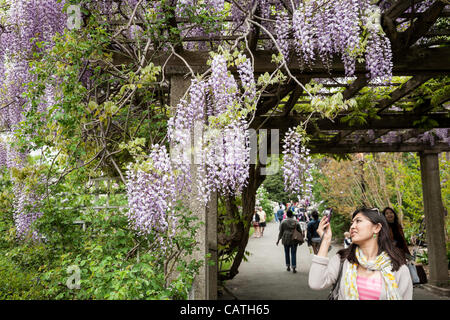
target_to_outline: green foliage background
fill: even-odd
[[[365,202],[368,207],[377,207],[381,210],[387,206],[394,208],[400,217],[408,243],[411,237],[419,233],[419,227],[424,214],[420,166],[420,161],[418,155],[413,153],[404,153],[396,156],[391,154],[379,154],[375,156],[370,154],[365,154],[363,167],[353,160],[347,160],[340,161],[324,158],[319,162],[319,170],[313,171],[314,181],[313,193],[316,201],[323,200],[321,207],[333,207],[336,213],[332,221],[338,223],[333,228],[333,233],[337,238],[348,229],[351,215],[356,208]],[[440,168],[441,191],[444,208],[450,208],[450,163],[444,153],[439,156]],[[362,194],[359,182],[363,178],[367,189],[366,194]],[[445,227],[447,238],[450,231],[449,215],[445,219]]]
[[[11,201],[13,198],[9,176],[4,170],[0,175],[1,194],[0,223],[0,299],[183,299],[187,299],[192,281],[202,262],[188,257],[197,249],[195,237],[199,224],[182,206],[178,207],[179,228],[172,245],[166,252],[162,252],[155,247],[152,234],[148,237],[140,236],[129,228],[126,216],[116,209],[105,209],[95,210],[88,207],[105,205],[105,199],[96,199],[95,195],[83,185],[78,184],[70,176],[54,190],[56,195],[47,199],[46,205],[42,206],[43,215],[34,226],[44,237],[42,242],[36,243],[30,241],[20,242],[16,240]],[[67,282],[72,274],[67,272],[69,266],[74,265],[80,268],[80,289],[68,289]],[[97,190],[97,192],[111,192],[111,205],[122,205],[127,204],[122,195],[123,187],[118,186],[116,190]],[[84,231],[80,224],[74,224],[78,220],[83,220],[86,226]],[[170,256],[174,273],[169,273],[171,265],[166,264]]]

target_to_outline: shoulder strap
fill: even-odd
[[[345,259],[340,258],[340,265],[337,279],[333,286],[332,291],[337,291],[339,290],[341,275],[342,277],[343,264],[345,260]]]

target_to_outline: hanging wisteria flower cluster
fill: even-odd
[[[18,0],[9,2],[9,9],[7,13],[6,27],[0,34],[0,104],[2,108],[2,113],[0,117],[1,126],[15,132],[19,122],[23,120],[23,112],[27,110],[26,100],[22,96],[26,89],[25,84],[34,79],[30,72],[29,62],[35,52],[45,50],[53,46],[53,36],[57,33],[62,33],[67,20],[63,8],[66,1],[50,0]],[[14,207],[14,217],[18,238],[23,239],[31,232],[33,240],[39,240],[39,235],[34,231],[30,230],[32,223],[42,214],[33,209],[38,201],[32,190],[25,191],[21,182],[14,181],[15,196]],[[27,155],[20,153],[10,146],[0,152],[8,154],[2,156],[6,161],[8,168],[22,168]],[[46,95],[45,100],[52,101],[54,92],[51,87],[45,90]],[[43,110],[48,104],[39,106],[39,110]],[[45,45],[37,46],[38,41]]]
[[[28,191],[24,187],[21,183],[14,183],[14,194],[16,195],[14,203],[15,211],[13,216],[16,228],[16,235],[19,239],[23,240],[29,237],[32,240],[36,242],[41,240],[41,235],[37,231],[32,229],[32,224],[39,218],[44,214],[37,209],[40,200],[32,190]]]
[[[288,14],[284,11],[282,11],[277,15],[275,27],[275,31],[277,38],[277,42],[282,54],[287,62],[289,61],[289,53],[290,49],[289,40],[289,33],[290,29],[289,22],[289,18]]]
[[[312,67],[318,57],[326,68],[331,69],[333,56],[340,56],[344,64],[346,76],[354,76],[356,60],[364,57],[369,78],[373,79],[379,77],[389,79],[392,75],[392,55],[389,40],[385,35],[380,25],[380,6],[376,5],[370,0],[342,0],[276,1],[262,0],[258,1],[242,0],[231,1],[232,33],[240,32],[245,33],[250,31],[247,26],[255,27],[252,23],[246,20],[256,19],[251,15],[256,5],[256,14],[264,19],[260,21],[265,30],[271,33],[276,41],[276,45],[270,40],[263,40],[265,49],[278,48],[286,61],[289,62],[291,49],[293,48],[302,67]],[[182,31],[184,37],[205,37],[205,41],[189,42],[184,46],[188,49],[194,49],[196,45],[201,50],[206,50],[208,44],[206,39],[214,33],[207,34],[201,27],[187,25],[186,31]],[[217,15],[225,8],[223,0],[201,2],[205,9],[213,15]],[[178,1],[177,11],[181,16],[186,7],[190,6],[195,10],[196,3],[192,0]],[[224,35],[228,32],[226,28],[220,33]],[[271,13],[276,14],[274,22]]]
[[[7,149],[4,144],[0,141],[0,169],[1,171],[2,167],[6,166],[7,162]]]
[[[32,225],[42,214],[38,208],[39,202],[43,199],[34,193],[33,188],[26,185],[24,183],[13,178],[13,190],[15,197],[13,201],[13,217],[16,229],[16,237],[21,240],[30,239],[33,241],[40,241],[41,236],[37,231],[32,229]],[[5,149],[0,146],[0,152],[4,153],[4,159],[0,162],[0,166],[5,165],[9,168],[23,168],[25,162],[26,154],[18,152],[11,146],[7,145]]]
[[[299,201],[303,198],[311,198],[312,194],[312,177],[311,172],[312,166],[311,159],[309,155],[309,150],[302,144],[303,137],[296,129],[292,128],[287,132],[283,142],[283,167],[282,165],[284,179],[285,191],[299,196]]]
[[[217,135],[210,136],[205,146],[206,181],[207,190],[213,191],[217,191],[222,195],[233,195],[242,192],[243,187],[247,184],[249,160],[249,139],[248,134],[245,128],[245,123],[237,123],[227,127],[223,130],[217,130]]]
[[[169,240],[175,234],[176,228],[176,218],[173,213],[174,201],[178,194],[171,160],[165,146],[153,145],[152,150],[146,161],[140,164],[139,168],[129,167],[127,171],[127,190],[129,209],[126,214],[133,229],[140,234],[145,235],[154,234],[157,241],[163,249],[167,246],[163,235],[167,233]]]
[[[361,41],[367,32],[367,47],[365,52],[366,66],[369,72],[370,78],[383,77],[389,79],[392,75],[392,58],[389,41],[383,32],[379,22],[380,16],[378,7],[370,5],[370,1],[346,0],[329,1],[325,0],[313,0],[305,2],[301,2],[293,14],[292,23],[292,29],[295,40],[294,44],[296,53],[302,65],[311,66],[315,59],[315,53],[318,52],[323,64],[327,67],[331,68],[331,59],[336,54],[341,56],[344,63],[346,76],[354,76],[356,59],[361,55]],[[281,12],[278,16],[282,17],[286,14]]]
[[[247,130],[247,124],[240,112],[245,104],[253,103],[256,95],[256,86],[250,61],[240,55],[241,63],[237,64],[243,93],[240,95],[238,84],[227,68],[227,61],[223,55],[218,54],[213,57],[211,65],[211,74],[208,80],[193,80],[189,93],[190,101],[182,101],[177,107],[176,114],[169,121],[169,140],[183,149],[190,150],[191,142],[191,137],[190,133],[194,133],[194,141],[195,147],[193,156],[197,170],[196,178],[199,194],[203,201],[207,201],[211,192],[216,191],[222,194],[235,194],[241,192],[246,183],[248,176],[249,154],[249,140]],[[224,125],[217,121],[211,123],[207,123],[207,117],[217,118],[224,117],[228,124]],[[181,172],[190,180],[190,167],[185,164]],[[184,155],[183,160],[193,160]]]
[[[241,80],[242,87],[244,91],[242,98],[245,102],[253,103],[256,96],[256,86],[253,69],[251,63],[250,59],[246,59],[238,65],[237,70]]]
[[[130,209],[128,215],[133,228],[145,234],[155,231],[160,235],[168,231],[169,224],[175,228],[176,224],[172,210],[176,201],[192,192],[198,195],[198,200],[206,204],[212,191],[216,191],[220,194],[233,195],[242,191],[247,182],[249,169],[250,150],[247,124],[239,113],[245,104],[253,103],[256,95],[256,86],[250,61],[241,55],[238,70],[241,86],[227,69],[227,61],[223,55],[218,54],[212,59],[210,76],[206,79],[193,79],[186,96],[177,105],[174,115],[168,120],[168,136],[171,148],[170,158],[165,148],[158,145],[154,145],[147,161],[129,169],[127,173],[127,191]],[[226,123],[212,120],[225,117]],[[159,236],[159,242],[163,245],[163,237]],[[192,189],[192,184],[195,180],[196,189]],[[242,94],[238,89],[242,86]]]
[[[31,1],[25,0],[19,0],[17,1],[11,1],[6,24],[9,27],[0,34],[0,74],[2,74],[0,85],[3,87],[0,91],[0,102],[7,106],[2,116],[3,125],[9,128],[13,127],[23,118],[22,113],[24,111],[25,101],[22,97],[22,94],[26,89],[24,85],[32,79],[29,67],[29,62],[32,58],[35,51],[45,50],[53,45],[52,37],[57,33],[62,33],[67,19],[63,11],[64,1],[50,0],[35,0]],[[39,41],[48,44],[40,48],[35,44]]]

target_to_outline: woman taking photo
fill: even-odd
[[[389,229],[385,217],[375,210],[365,209],[358,209],[353,213],[350,231],[352,242],[349,248],[340,250],[335,256],[329,259],[327,255],[332,236],[331,227],[327,219],[322,219],[317,230],[322,240],[318,253],[313,256],[312,263],[309,274],[309,285],[311,289],[319,290],[330,286],[336,282],[342,258],[343,264],[341,278],[339,283],[338,300],[411,300],[413,291],[412,280],[403,254],[393,244],[389,237]]]

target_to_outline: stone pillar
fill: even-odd
[[[433,285],[442,286],[448,285],[448,264],[446,252],[446,248],[444,224],[444,210],[441,193],[439,170],[439,164],[438,153],[420,152],[420,161],[422,184],[425,218],[429,266],[430,268],[430,276],[429,283]]]
[[[202,204],[198,201],[197,184],[198,180],[197,173],[197,168],[204,164],[196,164],[192,158],[191,167],[192,191],[186,204],[195,216],[197,216],[202,224],[197,233],[197,243],[199,250],[193,253],[193,259],[206,261],[195,278],[190,294],[189,299],[200,300],[217,300],[217,274],[218,276],[217,263],[217,193],[212,194],[209,201],[206,206]],[[186,79],[182,76],[172,76],[170,90],[170,103],[172,110],[176,107],[180,100],[184,95],[191,83],[190,77]],[[194,145],[194,131],[191,132],[192,146]]]
[[[207,263],[207,285],[206,292],[207,296],[206,299],[211,300],[217,300],[218,284],[218,250],[217,227],[218,205],[218,196],[216,192],[213,192],[207,206],[206,215],[206,227],[207,247],[206,249],[210,256],[209,259],[212,263]]]
[[[192,192],[189,198],[189,209],[198,217],[202,224],[198,231],[196,240],[198,244],[199,250],[194,253],[194,258],[198,260],[204,260],[205,262],[199,273],[196,277],[191,291],[190,298],[194,300],[217,300],[218,263],[217,254],[217,193],[212,193],[206,206],[201,203],[197,198],[197,172],[196,167],[201,164],[192,165]]]

